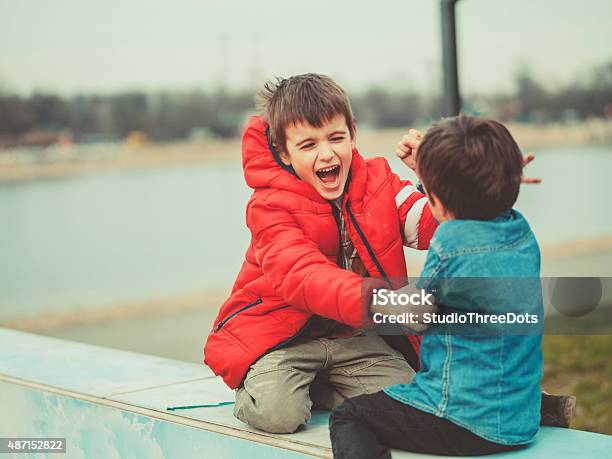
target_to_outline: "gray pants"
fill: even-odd
[[[310,419],[311,408],[331,410],[342,403],[345,399],[378,392],[386,386],[398,383],[410,383],[416,373],[399,352],[393,349],[379,336],[359,336],[351,338],[302,338],[288,346],[265,355],[250,367],[242,387],[237,389],[234,415],[240,420],[262,430],[272,433],[291,433]]]

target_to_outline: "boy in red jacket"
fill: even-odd
[[[260,94],[262,116],[250,118],[243,135],[243,165],[246,183],[255,190],[247,206],[247,221],[252,237],[245,259],[230,296],[222,306],[205,346],[205,363],[231,387],[237,389],[234,414],[237,418],[258,428],[272,433],[290,433],[309,420],[312,406],[330,410],[347,398],[375,392],[392,383],[410,382],[418,365],[418,338],[414,335],[386,337],[397,349],[392,348],[382,337],[361,335],[360,329],[369,318],[369,299],[374,288],[400,289],[408,283],[403,246],[426,250],[436,226],[424,195],[408,181],[400,180],[384,158],[364,159],[355,148],[355,124],[348,97],[336,83],[323,75],[305,74],[269,83]]]

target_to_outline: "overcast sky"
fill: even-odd
[[[352,91],[372,84],[429,91],[438,91],[440,74],[440,31],[439,0],[311,0],[303,1],[271,0],[199,0],[0,0],[0,85],[24,93],[38,88],[68,94],[85,91],[106,92],[130,89],[166,89],[205,88],[222,83],[233,88],[255,87],[271,76],[311,72],[328,73]],[[457,9],[461,86],[465,92],[487,92],[510,89],[518,66],[527,65],[550,86],[563,83],[593,65],[612,60],[612,0],[460,0]]]

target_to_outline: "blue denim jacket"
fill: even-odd
[[[435,324],[423,338],[421,346],[421,368],[410,385],[400,384],[383,389],[392,398],[439,417],[445,418],[483,438],[499,444],[513,445],[531,442],[539,429],[541,396],[540,381],[542,376],[541,325],[543,318],[542,296],[539,279],[540,259],[538,244],[527,222],[519,212],[512,210],[491,221],[453,220],[441,224],[435,233],[418,287],[433,290],[444,314],[453,311],[460,313],[479,312],[484,314],[513,312],[517,314],[531,313],[537,315],[539,324],[518,333],[510,326],[500,325],[491,333],[459,333],[447,324]],[[474,288],[476,278],[484,281],[485,288]],[[473,331],[486,327],[470,326]]]

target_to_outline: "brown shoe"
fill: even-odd
[[[542,391],[541,418],[541,425],[546,426],[553,426],[569,428],[575,411],[576,403],[576,397],[571,395],[553,395]]]

